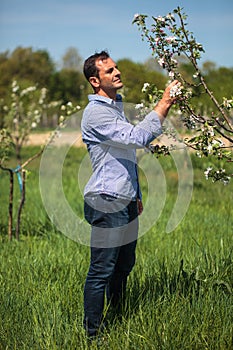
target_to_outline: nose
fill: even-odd
[[[115,71],[117,75],[120,75],[121,74],[120,70],[116,67],[115,66]]]

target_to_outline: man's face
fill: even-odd
[[[97,60],[96,63],[96,67],[98,68],[99,72],[99,84],[100,82],[99,88],[102,90],[107,92],[110,91],[119,89],[123,87],[123,83],[122,83],[120,74],[121,74],[117,67],[116,63],[110,58],[106,58],[108,59],[101,60]]]

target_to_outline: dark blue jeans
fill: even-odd
[[[102,196],[85,199],[84,210],[86,220],[92,225],[91,238],[91,259],[84,289],[84,326],[89,336],[95,336],[97,333],[102,323],[105,293],[106,291],[107,301],[111,305],[115,307],[124,302],[127,280],[127,278],[135,263],[135,252],[138,230],[138,215],[137,202],[133,201],[129,202],[120,200],[107,195],[100,195]]]

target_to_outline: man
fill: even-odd
[[[84,326],[89,336],[95,336],[102,325],[105,291],[107,295],[107,303],[116,308],[124,302],[127,278],[135,263],[135,252],[138,230],[138,217],[142,212],[143,208],[141,200],[141,194],[138,179],[136,156],[136,149],[144,147],[162,133],[161,126],[171,106],[176,100],[170,96],[170,89],[179,82],[175,81],[167,87],[161,100],[149,114],[139,123],[135,126],[129,123],[124,114],[121,96],[117,94],[117,90],[123,87],[120,72],[116,64],[106,52],[102,51],[91,56],[84,62],[84,73],[95,93],[89,96],[89,103],[85,109],[82,120],[82,136],[88,150],[92,164],[93,173],[85,188],[84,195],[85,201],[84,206],[85,218],[92,225],[91,238],[91,259],[84,290]]]

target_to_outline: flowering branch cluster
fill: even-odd
[[[55,138],[60,136],[61,134],[61,130],[65,128],[66,126],[67,118],[74,114],[79,110],[82,108],[78,105],[73,105],[70,101],[60,107],[61,114],[59,117],[57,128],[52,132],[51,133],[48,140],[47,139],[46,145],[48,145],[52,143],[55,139]]]
[[[82,108],[78,105],[73,105],[72,102],[68,102],[67,104],[61,106],[62,115],[61,115],[59,120],[61,124],[64,120],[65,122],[65,119],[73,114],[74,114],[79,110]]]
[[[5,129],[10,130],[11,141],[15,148],[17,158],[20,159],[20,152],[22,147],[26,142],[31,131],[36,128],[39,124],[44,113],[48,110],[55,107],[59,106],[60,102],[55,101],[47,104],[46,99],[47,91],[44,87],[38,91],[36,86],[30,86],[24,89],[21,88],[17,82],[13,80],[11,88],[11,100],[9,104],[4,104],[1,106],[4,113],[4,119]]]
[[[0,167],[4,162],[4,161],[8,159],[9,153],[13,145],[10,133],[7,129],[4,128],[0,130]]]
[[[228,99],[224,97],[221,103],[217,101],[214,95],[207,86],[205,79],[198,65],[198,61],[204,51],[203,46],[197,42],[192,32],[188,31],[186,22],[187,17],[178,6],[173,12],[164,16],[152,17],[152,23],[149,29],[146,23],[148,16],[139,14],[135,15],[133,21],[139,28],[143,40],[147,40],[151,49],[153,55],[161,67],[166,70],[170,81],[177,79],[181,83],[171,91],[171,97],[177,97],[177,103],[173,111],[180,115],[183,125],[195,132],[195,136],[190,138],[186,138],[182,141],[189,147],[196,151],[199,157],[206,157],[213,156],[228,163],[233,161],[231,149],[233,144],[233,127],[231,119],[231,113],[233,106],[233,99]],[[199,106],[192,106],[193,97],[197,94],[197,91],[208,95],[213,104],[213,111],[207,115],[203,115]],[[162,93],[153,85],[146,83],[142,90],[146,95],[146,99],[150,105],[157,102]],[[179,63],[179,56],[185,57],[191,64],[194,70],[194,75],[187,80],[182,74]],[[208,178],[212,177],[213,181],[222,180],[225,184],[233,174],[226,175],[225,169],[212,169],[208,174]]]

